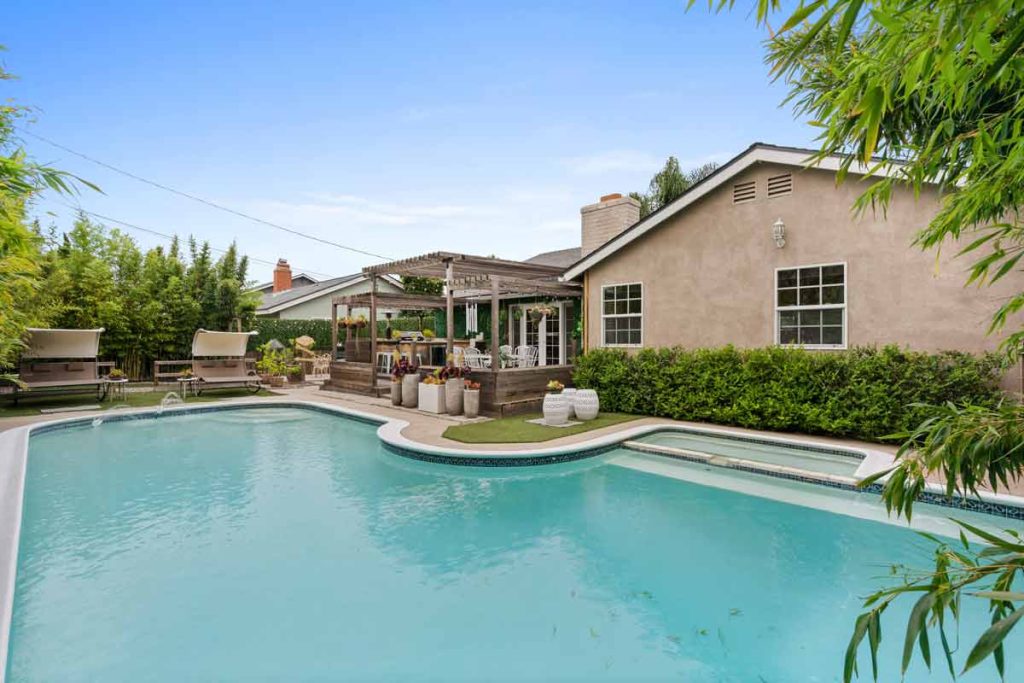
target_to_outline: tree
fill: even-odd
[[[33,200],[43,191],[50,190],[63,194],[74,194],[78,186],[96,187],[65,172],[41,165],[29,159],[14,137],[14,123],[28,112],[26,108],[0,102],[0,369],[11,368],[23,347],[26,327],[45,324],[50,310],[38,304],[42,237],[29,225],[27,211]],[[0,83],[13,77],[0,66]]]
[[[1024,249],[1024,99],[1024,4],[1019,0],[875,0],[809,0],[791,12],[768,42],[767,60],[775,76],[791,85],[787,101],[820,127],[818,156],[845,154],[841,178],[859,162],[875,168],[888,167],[896,172],[870,185],[856,203],[855,210],[885,209],[897,184],[918,190],[926,183],[938,183],[944,192],[943,206],[914,242],[921,248],[940,248],[948,244],[974,258],[968,283],[990,284],[1017,270]],[[910,593],[920,596],[909,618],[903,667],[909,665],[916,643],[928,663],[928,630],[937,628],[947,666],[954,675],[953,654],[945,635],[946,619],[958,620],[962,597],[988,600],[993,625],[981,635],[965,659],[964,672],[991,656],[1003,676],[1003,640],[1024,615],[1024,593],[1013,591],[1014,579],[1024,572],[1024,545],[1013,531],[998,536],[962,525],[990,546],[976,554],[962,537],[962,548],[938,541],[934,571],[904,573],[899,584],[873,594],[866,602],[867,611],[858,618],[847,654],[844,677],[848,682],[856,672],[857,651],[866,635],[873,662],[881,638],[880,617],[893,600]],[[889,509],[909,516],[930,472],[944,475],[948,492],[975,493],[983,483],[998,491],[1024,473],[1024,409],[1015,404],[992,409],[951,405],[935,407],[933,416],[906,437],[883,495]],[[992,332],[1001,328],[1024,306],[1024,291],[1005,301],[990,323]],[[763,25],[781,8],[781,0],[758,0],[757,17]],[[1024,339],[1024,331],[1016,329],[1002,346],[1009,360],[1017,357]],[[718,8],[731,7],[734,0],[712,0]]]
[[[640,202],[640,217],[643,218],[676,199],[692,186],[715,171],[718,167],[717,163],[711,162],[704,164],[685,173],[682,172],[677,158],[671,155],[666,162],[664,167],[652,177],[647,193],[631,192],[630,196]]]

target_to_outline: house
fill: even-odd
[[[272,282],[256,286],[252,290],[260,292],[262,299],[256,311],[258,317],[285,319],[330,319],[332,314],[331,306],[332,297],[358,294],[369,291],[369,279],[362,273],[322,280],[318,280],[306,274],[300,274],[293,277],[290,266],[286,259],[279,259],[274,271]],[[403,291],[401,283],[396,279],[388,277],[379,279],[378,287],[381,292],[397,293]],[[339,311],[339,315],[367,315],[367,311],[362,309],[346,310]],[[379,313],[388,312],[383,309]]]
[[[955,259],[958,248],[948,246],[940,253],[913,246],[913,240],[940,208],[940,189],[926,185],[916,199],[911,188],[897,187],[886,215],[869,210],[857,216],[851,208],[868,183],[867,173],[895,172],[856,166],[842,184],[836,184],[841,157],[827,157],[809,168],[805,164],[814,151],[756,143],[672,202],[641,221],[636,200],[612,194],[581,210],[581,257],[564,272],[563,279],[583,282],[583,349],[603,347],[758,347],[777,345],[829,350],[855,346],[893,344],[925,351],[954,349],[976,353],[996,348],[1003,337],[986,334],[993,312],[1024,284],[1016,271],[991,287],[965,287],[970,257]]]

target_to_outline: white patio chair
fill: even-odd
[[[487,367],[488,356],[477,349],[473,347],[468,347],[463,350],[462,356],[467,366],[474,369],[482,369]]]
[[[377,370],[379,374],[390,374],[392,369],[392,354],[389,352],[377,352],[376,359]]]
[[[466,347],[453,346],[452,355],[452,362],[454,366],[461,367],[468,364],[465,360],[465,353],[467,349]]]
[[[532,346],[519,346],[516,350],[516,365],[520,368],[528,368],[537,366],[539,359],[539,351],[538,347]]]
[[[503,367],[516,367],[516,359],[512,345],[501,345],[499,348],[499,357],[503,363]]]

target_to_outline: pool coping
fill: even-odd
[[[894,461],[891,453],[864,447],[845,447],[800,436],[757,435],[725,427],[680,425],[662,423],[630,426],[584,440],[559,446],[525,447],[514,451],[485,449],[471,451],[423,443],[404,436],[402,432],[410,423],[405,420],[361,410],[309,400],[284,398],[280,399],[246,399],[201,405],[185,404],[164,408],[125,409],[101,415],[74,416],[24,425],[0,433],[0,683],[6,680],[9,641],[11,629],[29,440],[30,435],[90,424],[95,420],[122,421],[157,418],[165,414],[193,414],[250,408],[304,408],[378,425],[377,435],[385,449],[402,457],[446,465],[481,467],[519,467],[561,463],[601,455],[639,437],[658,432],[679,431],[842,454],[862,458],[854,477],[861,478],[888,468]],[[850,482],[829,481],[835,477],[819,473],[812,477],[799,477],[786,466],[763,464],[755,473],[792,478],[826,486],[851,486]],[[984,492],[976,498],[980,504],[1024,510],[1024,497]],[[925,489],[931,493],[944,495],[944,487],[929,483]],[[648,453],[673,457],[671,453],[655,448]]]

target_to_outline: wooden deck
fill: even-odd
[[[495,372],[488,370],[476,370],[471,374],[470,379],[481,384],[481,413],[497,417],[540,411],[548,381],[557,380],[567,385],[571,382],[573,366],[559,365],[519,369],[505,369]],[[384,396],[390,394],[389,380],[378,377],[376,382],[372,381],[374,367],[368,363],[339,361],[331,364],[330,378],[321,388],[328,390],[375,396]],[[434,367],[421,367],[419,373],[423,378],[435,371]]]

